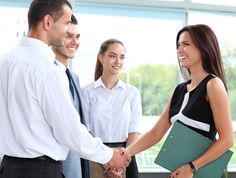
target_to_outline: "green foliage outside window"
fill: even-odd
[[[160,115],[163,111],[169,98],[171,95],[171,93],[176,85],[178,84],[180,79],[178,66],[176,65],[151,64],[144,64],[146,65],[137,66],[139,67],[130,70],[130,83],[135,86],[141,90],[142,106],[143,111],[143,115]],[[121,74],[121,77],[125,82],[127,78],[127,72],[126,74],[125,72]],[[141,82],[141,87],[140,85]]]

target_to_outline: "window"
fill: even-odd
[[[189,11],[189,24],[203,23],[207,24],[212,27],[217,36],[221,50],[221,52],[224,64],[227,82],[228,86],[229,98],[230,104],[234,127],[235,129],[236,112],[236,91],[235,87],[236,85],[235,81],[236,75],[236,38],[235,34],[236,28],[236,24],[231,22],[236,21],[236,15],[228,14],[219,14],[195,11]],[[233,157],[230,162],[229,167],[232,167],[231,168],[236,166],[236,157],[234,154]],[[236,150],[235,144],[232,150]],[[236,134],[235,136],[235,141],[236,139]],[[223,24],[223,29],[222,27]]]
[[[209,4],[214,5],[221,5],[232,6],[236,6],[236,2],[233,0],[191,0],[192,2],[197,3]]]
[[[149,125],[143,128],[143,132],[149,129],[156,121],[164,109],[167,100],[170,95],[173,88],[181,79],[178,69],[176,53],[175,40],[177,32],[182,28],[183,24],[187,24],[205,23],[212,27],[218,38],[221,48],[228,82],[230,103],[233,121],[236,121],[236,90],[234,89],[236,85],[236,51],[236,35],[235,37],[236,25],[236,10],[230,13],[217,12],[210,6],[211,4],[236,6],[235,1],[217,0],[211,0],[207,1],[203,0],[195,0],[189,1],[185,0],[176,0],[176,5],[178,2],[178,9],[174,8],[175,3],[172,3],[170,8],[149,8],[134,6],[99,3],[86,3],[86,1],[74,7],[74,11],[78,19],[81,33],[80,46],[77,57],[72,61],[73,70],[79,75],[82,86],[93,81],[94,70],[96,61],[96,56],[101,43],[108,38],[116,38],[122,41],[127,49],[126,60],[126,64],[123,79],[139,88],[142,96],[143,108],[143,125]],[[28,8],[4,7],[0,7],[0,14],[3,18],[7,13],[12,15],[0,20],[0,37],[3,41],[0,45],[0,55],[13,46],[27,31],[27,12]],[[154,163],[154,159],[164,140],[160,143],[148,150],[141,153],[137,157],[139,167],[143,170],[146,168],[154,168],[160,171],[159,167]],[[204,11],[185,9],[186,4],[194,5],[192,3],[204,3],[208,4],[204,7]],[[235,167],[236,161],[236,157],[234,154],[229,166]],[[151,2],[165,2],[152,0]],[[24,2],[21,6],[27,7]],[[209,5],[210,12],[206,10]],[[181,9],[180,4],[185,4]],[[0,0],[0,5],[4,2]]]
[[[2,17],[6,17],[6,18],[1,18],[0,23],[0,37],[1,41],[0,46],[0,55],[2,54],[16,44],[21,37],[24,36],[27,31],[27,9],[25,8],[20,8],[4,7],[0,7],[0,16]],[[13,14],[11,15],[7,15],[7,18],[6,16],[6,14]]]

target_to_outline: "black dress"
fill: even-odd
[[[176,87],[174,92],[172,98],[170,106],[169,118],[172,124],[176,121],[180,122],[190,128],[202,135],[207,137],[212,140],[215,140],[216,132],[216,128],[214,122],[212,111],[209,103],[206,98],[207,94],[207,85],[208,81],[216,77],[210,74],[202,80],[192,91],[188,92],[187,89],[187,85],[192,81],[190,80],[188,81],[180,84]],[[222,178],[226,177],[222,175]]]
[[[192,91],[188,92],[187,89],[187,85],[192,81],[188,81],[180,84],[176,87],[174,92],[173,95],[170,106],[170,112],[169,114],[170,120],[173,124],[177,119],[179,121],[188,127],[194,130],[202,135],[207,137],[211,139],[211,140],[215,140],[216,132],[212,111],[209,103],[206,98],[207,94],[207,88],[206,88],[208,81],[215,77],[214,76],[210,74],[202,80]]]

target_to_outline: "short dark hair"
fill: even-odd
[[[74,14],[72,14],[71,19],[71,23],[74,25],[78,25],[78,22]]]
[[[41,21],[45,15],[49,15],[52,16],[53,20],[56,21],[63,15],[63,5],[66,5],[72,9],[72,7],[69,1],[65,0],[33,0],[29,8],[28,15],[28,22],[29,28],[35,27]]]

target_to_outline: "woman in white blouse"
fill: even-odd
[[[95,81],[82,88],[85,95],[86,102],[85,102],[87,113],[89,114],[87,122],[89,129],[94,136],[101,138],[104,143],[110,147],[125,147],[131,144],[138,138],[138,134],[141,130],[141,126],[140,122],[142,114],[140,93],[137,88],[123,82],[119,77],[120,71],[122,70],[124,62],[126,50],[122,42],[115,39],[110,39],[102,42],[97,58],[97,62],[95,70]],[[90,167],[91,178],[109,178],[117,177],[138,178],[138,168],[134,157],[133,156],[130,166],[122,174],[106,167],[93,162],[91,162]]]

